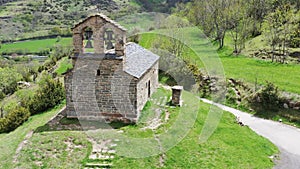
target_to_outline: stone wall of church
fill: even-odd
[[[77,118],[85,120],[94,120],[101,121],[99,120],[114,121],[121,121],[127,123],[136,122],[138,116],[137,111],[137,92],[136,88],[137,80],[123,71],[122,59],[100,59],[94,58],[82,58],[76,60],[74,69],[65,76],[65,84],[67,99],[67,116],[70,118]]]
[[[145,73],[143,77],[140,78],[137,85],[137,105],[138,115],[144,107],[150,96],[155,92],[158,87],[159,84],[158,79],[158,70],[159,72],[158,61],[154,66]],[[150,89],[150,94],[149,91],[149,87]]]

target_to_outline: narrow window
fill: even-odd
[[[100,76],[100,70],[98,68],[97,72],[97,76]]]

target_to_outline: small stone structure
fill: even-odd
[[[121,121],[127,123],[134,123],[138,120],[140,113],[148,99],[155,91],[158,86],[158,63],[159,57],[151,52],[134,43],[126,43],[126,29],[121,26],[103,14],[95,14],[80,22],[73,27],[73,42],[75,55],[72,58],[74,68],[67,73],[65,77],[65,83],[67,107],[66,109],[68,118],[76,118],[86,120],[106,121],[110,122],[115,121]],[[85,29],[92,30],[92,36],[94,51],[93,53],[86,53],[84,47]]]
[[[172,104],[177,106],[181,106],[182,105],[182,101],[181,98],[182,94],[183,86],[176,86],[172,87]]]

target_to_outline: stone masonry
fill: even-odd
[[[81,120],[108,121],[108,122],[117,121],[121,121],[127,123],[133,123],[137,122],[140,113],[148,99],[155,91],[158,86],[158,62],[159,56],[156,55],[134,43],[126,43],[126,30],[103,14],[97,14],[89,17],[76,25],[73,29],[73,42],[75,55],[72,57],[73,61],[73,69],[68,72],[65,77],[65,83],[67,107],[66,110],[68,118],[77,118]],[[93,32],[94,49],[95,53],[85,53],[83,45],[83,37],[86,28],[90,28]],[[105,51],[104,46],[105,29],[113,30],[115,41],[114,50]]]

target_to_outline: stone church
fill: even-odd
[[[68,72],[65,77],[65,83],[67,107],[66,109],[68,118],[77,118],[83,120],[91,120],[111,122],[114,121],[120,121],[126,123],[136,123],[144,106],[149,98],[156,90],[158,86],[158,66],[159,56],[147,50],[135,43],[130,42],[126,44],[126,29],[121,26],[103,14],[96,14],[90,16],[77,24],[72,28],[73,36],[74,56],[72,56],[73,64],[73,69]]]

